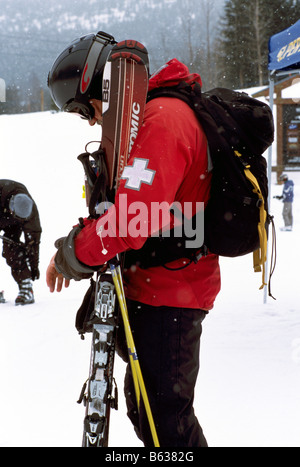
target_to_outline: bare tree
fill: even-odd
[[[216,71],[215,73],[216,64],[214,58],[214,49],[213,45],[215,36],[216,26],[216,19],[217,15],[215,2],[212,0],[180,0],[181,7],[184,11],[182,18],[183,41],[185,45],[185,61],[188,61],[191,71],[200,72],[206,87],[212,86],[215,81]]]

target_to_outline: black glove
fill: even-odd
[[[101,268],[101,266],[95,268],[91,266],[86,265],[78,260],[75,254],[74,239],[82,229],[84,227],[82,224],[73,228],[67,237],[59,238],[55,243],[55,245],[58,249],[57,253],[55,257],[55,266],[58,272],[62,274],[66,279],[78,281],[91,278],[95,272]]]
[[[31,277],[33,281],[38,280],[40,276],[40,272],[38,268],[39,267],[31,267]]]
[[[273,196],[274,199],[276,199],[280,200],[284,197],[282,195],[280,196],[276,195],[278,196]]]

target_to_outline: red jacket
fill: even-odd
[[[208,171],[207,152],[207,140],[194,113],[187,104],[176,98],[157,98],[147,103],[142,126],[135,141],[128,164],[124,171],[120,186],[116,194],[115,203],[100,219],[90,223],[80,232],[75,241],[75,251],[78,259],[87,265],[100,265],[116,255],[129,249],[139,249],[145,243],[147,236],[163,227],[161,219],[151,219],[153,203],[189,203],[195,207],[197,202],[207,202],[209,195],[211,177]],[[217,255],[210,254],[180,271],[169,271],[162,267],[151,268],[144,270],[135,267],[123,274],[127,298],[155,306],[168,306],[192,308],[211,309],[220,288],[220,275]],[[190,75],[186,66],[173,59],[149,80],[149,89],[161,86],[173,85],[183,80],[187,82],[201,82],[200,75]],[[171,263],[172,268],[178,268],[184,264],[183,259]]]

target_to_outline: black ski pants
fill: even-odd
[[[14,244],[3,241],[3,248],[2,255],[6,260],[7,265],[11,267],[11,273],[14,279],[18,284],[22,281],[26,279],[31,278],[31,272],[28,266],[27,257],[25,249]],[[22,233],[22,229],[17,226],[12,226],[11,228],[7,227],[4,232],[5,237],[9,238],[15,242],[20,242],[20,238]]]
[[[207,313],[202,310],[165,307],[154,307],[129,300],[127,301],[130,323],[143,376],[155,424],[159,441],[161,447],[207,447],[207,443],[193,409],[194,391],[199,368],[200,339],[202,331],[202,322]],[[132,422],[138,436],[143,442],[146,447],[153,447],[153,442],[146,412],[141,398],[140,408],[138,410],[130,365],[128,363],[125,379],[125,394],[129,418]]]

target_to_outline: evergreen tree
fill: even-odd
[[[287,28],[296,22],[300,17],[300,0],[245,0],[242,2],[239,0],[226,0],[223,18],[221,24],[221,40],[219,56],[220,70],[220,81],[222,85],[234,88],[241,88],[258,85],[262,85],[266,83],[268,78],[268,42],[270,37],[276,33]]]
[[[220,60],[218,60],[219,65],[219,69],[222,73],[222,77],[225,86],[243,87],[245,83],[245,79],[248,75],[249,59],[247,52],[247,41],[248,16],[245,12],[249,2],[240,2],[240,0],[227,0],[225,6],[223,19],[221,21],[221,29],[219,55]]]
[[[8,85],[6,89],[6,101],[1,103],[0,110],[0,114],[13,114],[20,113],[24,111],[24,101],[22,101],[20,87],[14,84],[10,85]]]

